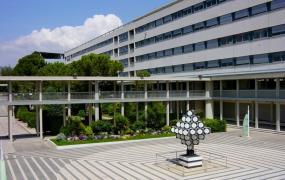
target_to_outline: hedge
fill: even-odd
[[[204,124],[206,127],[210,127],[211,128],[211,132],[226,132],[227,125],[225,120],[211,119],[204,119],[202,120]]]
[[[18,119],[28,124],[28,127],[33,128],[37,127],[36,126],[36,114],[37,113],[28,111],[27,107],[20,107],[17,111],[16,116]]]

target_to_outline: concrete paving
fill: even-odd
[[[228,157],[227,168],[184,176],[174,172],[162,168],[156,164],[156,153],[185,150],[185,146],[180,144],[178,140],[174,138],[154,140],[150,141],[105,145],[94,147],[60,150],[50,149],[43,146],[38,146],[39,150],[31,150],[31,147],[36,147],[37,142],[29,143],[29,140],[25,140],[29,147],[15,148],[15,152],[11,153],[5,153],[5,157],[8,179],[28,179],[26,180],[38,179],[120,179],[218,179],[285,179],[285,136],[281,134],[270,134],[269,132],[251,131],[251,137],[247,138],[239,137],[240,133],[240,129],[231,129],[226,133],[220,133],[210,134],[208,138],[195,148],[198,150],[202,150],[213,153],[225,155]]]

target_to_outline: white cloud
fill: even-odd
[[[35,51],[59,52],[63,52],[89,40],[93,38],[109,31],[123,24],[122,23],[121,19],[115,15],[111,14],[107,15],[94,15],[93,17],[86,19],[83,25],[77,26],[65,26],[59,27],[52,29],[43,28],[39,30],[35,30],[28,35],[22,36],[12,41],[6,42],[0,44],[0,66],[11,65],[15,65],[18,59],[23,56]]]

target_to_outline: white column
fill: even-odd
[[[211,119],[215,118],[214,117],[214,104],[213,100],[206,100],[205,103],[205,109],[206,113],[205,114],[206,118]],[[206,90],[206,98],[210,98],[212,96],[213,86],[213,82],[211,81],[207,81],[206,84],[205,88]]]
[[[258,96],[258,82],[256,78],[255,80],[255,98],[259,97]]]
[[[43,113],[42,109],[43,111],[42,106],[41,104],[39,107],[39,113],[40,127],[40,139],[43,139],[43,114],[42,111]]]
[[[170,126],[169,125],[169,120],[170,122],[169,117],[169,101],[167,101],[166,104],[166,125]],[[169,93],[170,95],[169,90],[169,83],[167,80],[166,85],[166,98],[169,99]]]
[[[278,101],[276,104],[276,131],[280,131],[280,104]]]
[[[39,124],[39,107],[37,104],[36,109],[36,133],[38,137],[39,135],[39,127],[40,129]]]
[[[144,97],[146,101],[148,97],[147,87],[147,83],[145,80],[144,87]],[[147,115],[148,103],[146,102],[143,104],[145,105],[144,109],[145,113],[145,119],[147,119]]]
[[[124,97],[124,84],[122,80],[121,82],[121,98],[123,101]],[[122,102],[121,105],[121,115],[124,116],[124,102]]]
[[[66,124],[66,112],[65,105],[63,105],[63,125],[65,128]]]
[[[95,81],[95,101],[99,101],[99,82],[97,81]],[[99,103],[97,103],[99,102],[95,103],[95,121],[99,120]]]
[[[90,126],[92,122],[92,110],[93,112],[92,104],[88,104],[88,121]]]
[[[240,90],[239,85],[239,80],[237,78],[236,83],[236,98],[239,98],[239,88]]]
[[[280,87],[280,80],[278,77],[276,80],[276,99],[279,99]]]
[[[189,109],[190,111],[190,101],[189,103],[190,99],[190,92],[189,83],[191,82],[187,81],[186,84],[187,100],[186,107],[187,112]]]
[[[72,82],[68,81],[68,99],[69,103],[70,103],[71,97],[71,83]],[[68,114],[67,112],[68,116],[71,116],[71,105],[72,104],[68,104]]]
[[[221,79],[220,82],[220,89],[219,87],[220,91],[220,98],[222,98],[223,85],[223,81]]]
[[[220,100],[220,120],[223,120],[223,102],[224,101]]]
[[[239,101],[236,101],[236,123],[239,128],[240,124],[240,114],[239,116],[240,112],[240,105]]]
[[[271,101],[270,106],[270,122],[273,123],[274,121],[274,115],[273,108],[274,110],[274,105]]]
[[[259,102],[255,101],[255,128],[258,128],[259,125],[258,122],[259,117],[258,116],[259,113],[258,110],[259,112],[258,103]]]
[[[13,138],[13,130],[14,120],[12,118],[12,106],[8,106],[8,124],[9,132],[8,130],[10,141],[11,141],[15,140]]]

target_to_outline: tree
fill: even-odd
[[[149,103],[149,106],[147,111],[148,115],[147,122],[147,127],[155,129],[159,129],[163,127],[165,124],[165,108],[163,104],[164,103],[158,102],[151,102],[153,103]]]
[[[139,70],[141,71],[137,71],[136,75],[138,76],[136,77],[142,77],[140,78],[145,77],[149,77],[150,75],[150,74],[148,71],[144,70]]]
[[[129,123],[128,119],[124,116],[123,116],[120,114],[116,114],[115,117],[116,124],[115,128],[114,128],[117,133],[123,134],[123,132],[129,128]]]
[[[43,76],[64,76],[71,75],[70,70],[64,63],[60,62],[55,62],[53,63],[49,63],[47,64],[38,71],[38,75]]]
[[[0,70],[2,70],[0,72],[1,76],[12,76],[13,74],[13,68],[12,68],[8,66],[4,67],[3,66]]]
[[[46,65],[46,64],[43,58],[39,53],[35,52],[22,58],[18,60],[18,62],[15,67],[14,70],[15,75],[22,76],[33,76],[38,74],[39,70],[40,69]]]

